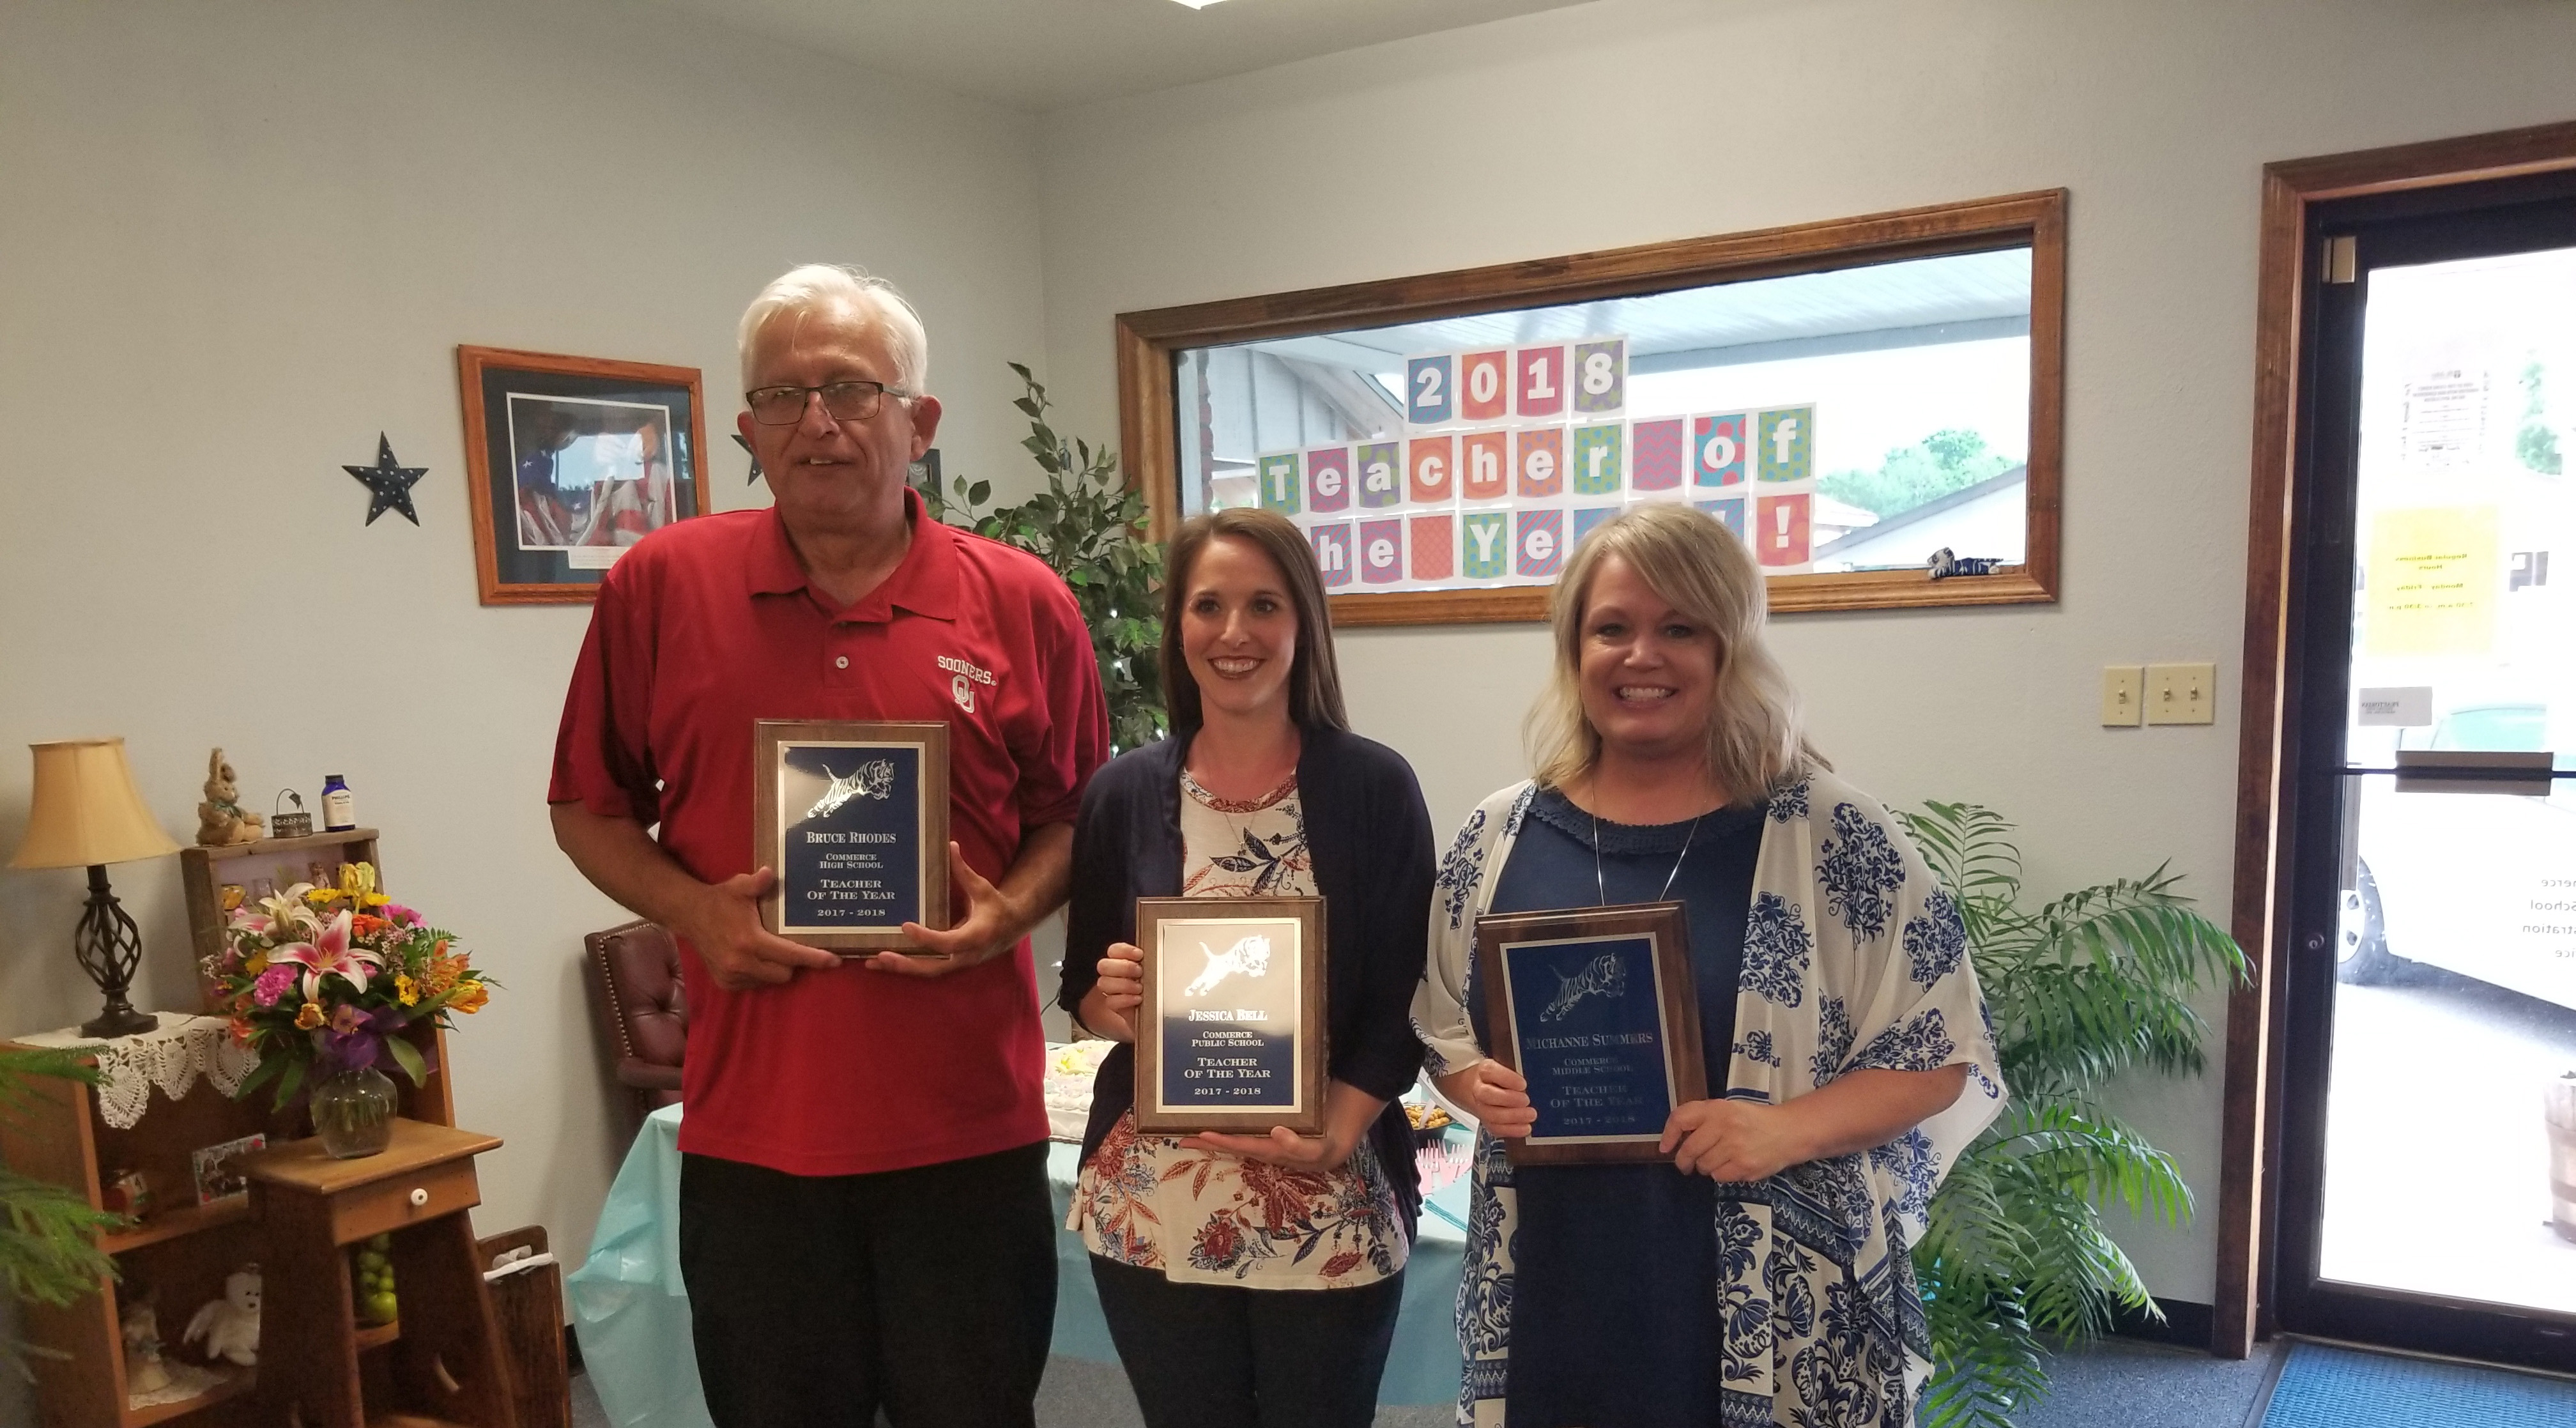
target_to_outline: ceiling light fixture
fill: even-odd
[[[1194,10],[1203,9],[1210,5],[1222,3],[1222,0],[1176,0],[1176,2]]]

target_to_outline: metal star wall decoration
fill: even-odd
[[[411,496],[411,486],[425,473],[427,468],[403,468],[398,465],[386,435],[380,431],[378,458],[373,466],[344,465],[344,469],[368,488],[372,496],[365,523],[370,525],[388,509],[402,514],[416,526],[420,524]]]
[[[732,434],[732,439],[747,452],[752,454],[746,483],[757,483],[762,479],[763,473],[759,460],[750,442],[737,432]]]

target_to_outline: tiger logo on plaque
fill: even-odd
[[[883,950],[910,951],[901,930],[906,921],[941,930],[949,926],[947,724],[834,721],[760,721],[756,726],[754,865],[774,868],[779,881],[762,906],[765,929],[790,940],[856,955]]]
[[[1325,1056],[1323,903],[1320,898],[1138,899],[1137,926],[1145,987],[1136,1041],[1137,1129],[1149,1134],[1189,1134],[1204,1131],[1262,1134],[1279,1125],[1303,1135],[1321,1134]]]

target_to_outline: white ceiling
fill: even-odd
[[[1229,0],[1195,11],[1171,0],[663,0],[709,20],[834,55],[870,69],[916,78],[948,90],[1028,111],[1040,111],[1224,77],[1296,60],[1573,4],[1583,0]]]

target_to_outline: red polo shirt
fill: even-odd
[[[760,719],[944,720],[950,727],[951,835],[976,871],[998,882],[1015,857],[1025,829],[1074,819],[1084,785],[1106,754],[1106,712],[1090,641],[1070,590],[1033,556],[926,518],[917,495],[906,494],[914,538],[902,563],[876,590],[844,610],[808,584],[774,509],[728,512],[675,523],[630,549],[603,582],[564,709],[548,799],[656,825],[660,844],[691,874],[711,882],[752,870],[753,724]],[[683,968],[690,1009],[680,1149],[807,1175],[868,1173],[973,1157],[1044,1139],[1043,1040],[1027,941],[1008,956],[938,979],[907,979],[854,967],[800,972],[786,985],[741,993],[719,989],[684,943]]]

